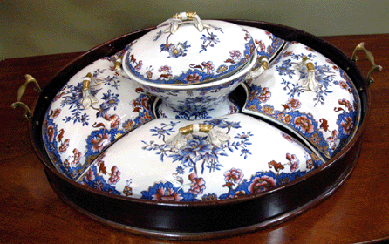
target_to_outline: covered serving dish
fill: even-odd
[[[254,70],[257,61],[254,41],[249,32],[238,25],[216,20],[201,20],[197,14],[184,12],[175,16],[129,45],[123,59],[123,69],[130,78],[141,85],[143,89],[161,99],[160,104],[155,112],[157,117],[166,118],[178,118],[189,119],[210,118],[234,112],[238,109],[227,97],[248,75],[253,76],[257,75]]]
[[[128,34],[96,47],[71,63],[44,89],[38,101],[39,110],[35,111],[32,120],[32,131],[38,154],[42,158],[48,178],[58,195],[81,211],[108,224],[137,233],[165,238],[200,239],[250,231],[283,221],[301,212],[330,194],[340,185],[351,170],[360,150],[361,138],[369,108],[368,85],[353,62],[337,49],[314,36],[288,27],[258,22],[240,21],[201,20],[197,14],[183,12],[156,27]],[[371,54],[362,47],[357,48],[366,52],[372,61]]]

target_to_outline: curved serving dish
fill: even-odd
[[[320,39],[302,31],[279,25],[258,22],[230,20],[235,23],[259,28],[270,31],[274,35],[287,41],[295,41],[306,45],[324,55],[346,72],[357,89],[361,105],[358,129],[349,142],[329,159],[326,163],[315,170],[293,181],[264,192],[254,194],[241,198],[213,201],[181,202],[173,202],[162,200],[154,201],[130,198],[99,191],[88,186],[80,184],[66,177],[53,166],[50,159],[45,150],[42,135],[42,126],[45,113],[56,95],[69,79],[76,75],[78,71],[100,58],[111,56],[123,49],[127,44],[143,35],[152,28],[134,32],[112,40],[95,48],[76,59],[61,71],[42,92],[38,100],[31,123],[31,130],[34,146],[45,167],[45,172],[52,187],[61,198],[82,212],[109,225],[124,229],[136,234],[145,234],[153,237],[175,239],[201,239],[212,238],[256,230],[260,228],[282,222],[304,211],[332,193],[341,184],[352,169],[358,157],[361,144],[361,137],[366,124],[366,118],[369,113],[370,103],[370,97],[368,88],[363,77],[354,63],[336,48]],[[233,96],[236,101],[243,104],[246,96],[238,90]]]

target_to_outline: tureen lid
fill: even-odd
[[[255,43],[249,33],[240,26],[228,22],[213,20],[201,20],[196,13],[182,12],[158,26],[158,27],[130,44],[125,55],[124,64],[124,69],[131,78],[156,84],[190,85],[206,83],[233,75],[252,62],[255,56]]]

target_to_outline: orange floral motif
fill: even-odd
[[[306,161],[306,168],[311,169],[313,168],[314,164],[313,165],[313,161],[314,160],[310,159]]]
[[[111,115],[106,114],[104,118],[110,122],[110,126],[112,128],[110,129],[115,128],[119,127],[120,123],[120,118],[119,116],[115,114]]]
[[[69,139],[65,139],[65,141],[59,146],[58,151],[61,153],[65,152],[67,149],[69,145],[69,141],[70,141]]]
[[[274,112],[274,108],[271,106],[265,106],[267,105],[263,106],[263,109],[262,109],[264,113],[269,114],[273,114]]]
[[[293,154],[287,153],[286,155],[286,159],[288,159],[290,164],[290,170],[291,172],[295,172],[296,171],[298,167],[299,161],[296,156],[297,155]]]
[[[243,174],[241,170],[239,169],[231,168],[230,170],[224,173],[225,181],[230,182],[234,182],[238,184],[242,181],[243,177]]]
[[[153,200],[166,200],[175,201],[179,201],[183,198],[182,197],[179,193],[175,192],[174,191],[173,189],[169,188],[160,187],[154,195],[153,193]]]
[[[331,136],[327,138],[327,141],[330,143],[328,143],[331,149],[334,150],[335,150],[336,146],[337,146],[336,142],[338,139],[338,132],[337,130],[333,130],[331,133]]]
[[[262,40],[257,41],[259,40],[255,40],[259,47],[261,51],[264,51],[265,49],[265,45]]]
[[[339,99],[338,102],[339,105],[343,105],[347,108],[349,112],[353,109],[353,107],[351,103],[351,102],[346,99]]]
[[[132,187],[128,186],[125,186],[124,190],[123,188],[123,193],[127,196],[133,195],[133,191]]]
[[[318,134],[316,133],[312,134],[309,138],[309,139],[312,143],[316,145],[320,142],[320,138]]]
[[[54,138],[54,127],[51,125],[50,124],[47,128],[47,133],[49,136],[49,141],[52,142]]]
[[[90,168],[85,175],[84,178],[85,181],[94,181],[95,179],[94,173],[93,172],[91,168]]]
[[[247,108],[251,111],[257,112],[258,110],[256,105],[251,105]]]
[[[106,169],[105,162],[102,160],[104,159],[106,155],[104,151],[97,159],[97,161],[96,161],[99,168],[98,167],[98,172],[101,173],[106,174]]]
[[[352,91],[350,87],[349,87],[345,81],[340,81],[339,84],[340,87],[345,90],[349,91],[351,94]]]
[[[271,92],[270,92],[268,87],[264,87],[259,97],[258,97],[260,101],[264,103],[268,101],[271,95]]]
[[[287,57],[291,55],[292,53],[292,51],[285,51],[282,55],[283,57]]]
[[[286,114],[283,119],[284,122],[288,124],[290,124],[292,117],[288,114]]]
[[[189,192],[195,194],[199,194],[203,192],[203,189],[205,189],[205,182],[202,178],[198,178],[196,174],[195,173],[191,173],[188,177],[188,179],[192,182],[191,187],[190,186]]]
[[[311,133],[314,131],[314,127],[311,120],[309,119],[304,115],[303,115],[296,118],[295,117],[294,123],[295,123],[297,127],[301,128],[304,132]]]
[[[329,131],[328,130],[329,124],[328,126],[328,121],[325,119],[323,118],[318,121],[321,122],[320,127],[321,129],[322,127],[325,132]]]
[[[184,79],[188,82],[188,84],[197,83],[199,82],[202,77],[199,74],[195,73],[193,74],[189,74],[187,78]]]
[[[269,168],[275,167],[274,168],[276,171],[277,172],[280,170],[284,169],[284,167],[279,161],[278,163],[274,160],[270,161],[268,164]]]
[[[92,144],[92,150],[95,152],[99,152],[106,146],[111,142],[110,139],[110,135],[103,133],[104,134],[99,134],[91,140]]]
[[[276,180],[273,178],[266,175],[265,175],[261,177],[256,177],[250,185],[249,188],[250,193],[257,193],[265,191],[272,187],[276,186]]]
[[[72,162],[76,165],[77,165],[81,162],[79,161],[81,157],[81,152],[79,152],[77,148],[74,148],[72,152],[73,152],[74,156],[74,161]]]
[[[130,120],[125,121],[122,126],[123,126],[123,128],[127,131],[133,130],[131,129],[134,127],[134,123],[133,120],[129,119]]]
[[[117,166],[113,166],[111,170],[112,173],[110,174],[111,176],[108,180],[109,184],[116,184],[120,179],[120,172]]]
[[[344,119],[345,120],[341,122],[341,124],[343,127],[346,134],[349,134],[351,131],[353,126],[353,122],[351,117],[347,117]]]
[[[146,72],[147,79],[151,79],[153,75],[153,72],[149,70]]]
[[[299,100],[298,99],[290,98],[289,99],[287,104],[289,108],[289,109],[294,110],[292,111],[299,109],[301,106],[301,104]]]
[[[51,110],[50,113],[51,118],[57,118],[61,111],[61,109],[59,108],[53,111],[54,110]]]
[[[65,129],[60,129],[59,132],[58,137],[58,141],[61,141],[63,139],[65,131],[63,130]]]
[[[338,140],[338,134],[337,130],[333,130],[331,133],[331,136],[326,139],[331,142]]]

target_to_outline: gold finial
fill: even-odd
[[[114,70],[117,71],[121,69],[122,61],[122,57],[119,57],[116,61],[114,66]]]
[[[314,71],[315,69],[315,67],[313,63],[310,62],[306,64],[307,70],[310,71]]]
[[[195,18],[196,12],[187,12],[187,17],[188,19],[193,20]]]
[[[182,12],[181,13],[177,13],[172,17],[176,19],[187,20],[193,20],[196,16],[196,12]]]
[[[92,73],[90,72],[89,71],[85,77],[88,78],[92,79],[93,77]]]
[[[83,81],[83,85],[82,90],[89,90],[90,88],[91,78],[92,80],[93,75],[89,72],[88,72]]]
[[[116,61],[114,66],[114,70],[116,71],[120,70],[121,66],[121,62],[120,61]]]
[[[269,67],[269,62],[265,59],[263,60],[262,61],[261,67],[262,66],[264,70],[267,70]]]

